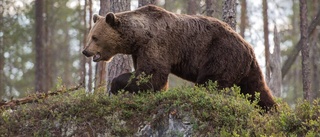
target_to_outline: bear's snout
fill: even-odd
[[[82,53],[83,54],[87,57],[90,57],[94,55],[94,54],[91,53],[85,50],[83,50]]]

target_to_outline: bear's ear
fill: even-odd
[[[120,22],[118,18],[114,15],[114,13],[109,12],[108,14],[107,12],[106,19],[106,23],[107,23],[111,26],[118,26]]]
[[[95,24],[98,19],[99,21],[99,15],[98,14],[94,14],[93,17],[93,21]]]

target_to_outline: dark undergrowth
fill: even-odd
[[[265,113],[256,105],[257,101],[252,103],[247,100],[248,96],[241,95],[238,87],[217,91],[215,83],[211,83],[208,87],[184,87],[171,89],[166,92],[131,94],[125,93],[110,97],[102,92],[105,89],[101,89],[94,94],[85,93],[84,89],[51,97],[32,104],[21,105],[14,110],[0,110],[0,136],[95,136],[99,135],[104,136],[133,136],[139,129],[142,124],[149,123],[153,129],[164,125],[164,120],[169,114],[177,118],[187,114],[193,127],[192,136],[297,136],[307,136],[311,137],[320,136],[320,108],[319,99],[311,103],[304,101],[298,101],[295,109],[291,109],[288,105],[280,100],[277,101],[279,105],[278,112],[273,112]]]

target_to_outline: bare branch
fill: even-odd
[[[68,89],[61,89],[54,92],[44,93],[39,93],[31,95],[28,96],[23,98],[12,100],[5,102],[0,102],[0,108],[5,108],[3,109],[12,108],[19,105],[24,104],[30,103],[37,102],[41,99],[48,98],[46,97],[62,94],[60,93],[64,93],[77,90],[82,87],[82,84],[80,84],[72,88]]]

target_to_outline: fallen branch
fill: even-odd
[[[39,93],[31,95],[28,96],[23,98],[11,100],[6,102],[0,102],[0,108],[5,108],[3,109],[12,108],[19,105],[24,104],[36,102],[38,102],[38,100],[46,98],[50,96],[59,95],[59,94],[68,92],[77,90],[82,87],[82,84],[80,84],[72,88],[66,89],[61,89],[54,92],[44,93]]]

